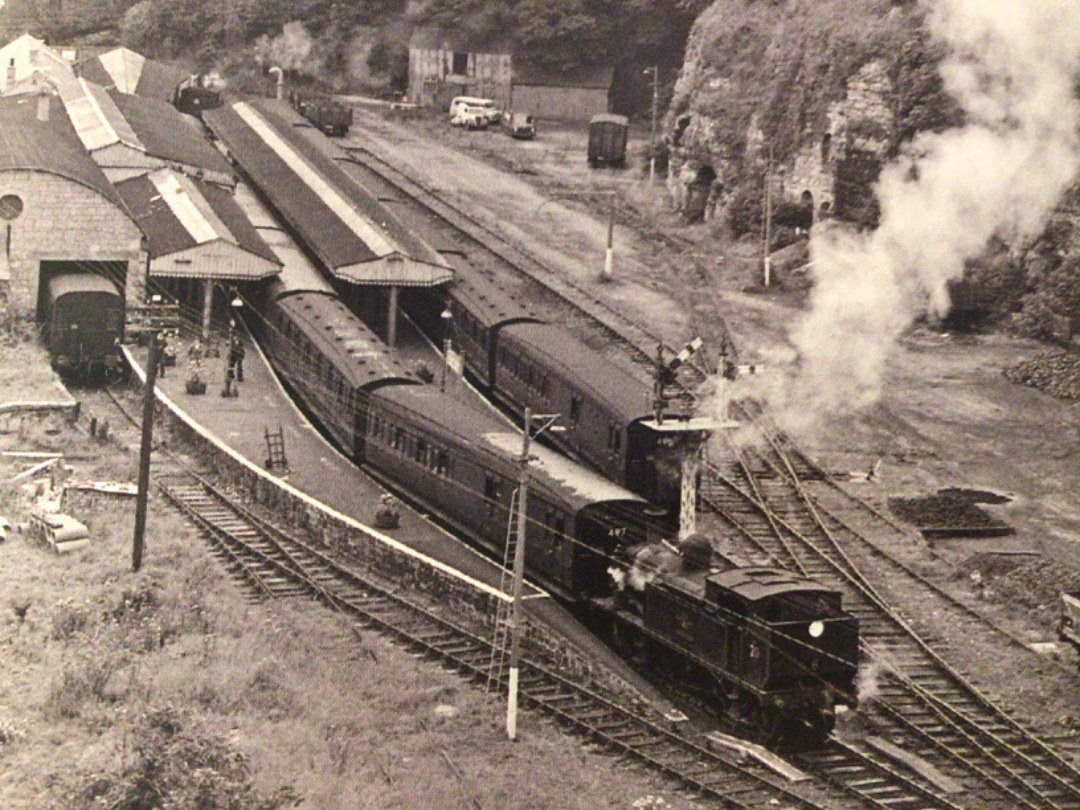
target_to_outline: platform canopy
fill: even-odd
[[[280,271],[281,262],[261,237],[228,191],[166,168],[118,183],[116,187],[128,208],[146,233],[150,258],[150,275],[225,280],[256,280],[275,275]]]
[[[358,285],[403,286],[435,286],[452,280],[453,271],[435,250],[413,233],[369,191],[342,169],[325,142],[314,141],[323,138],[284,102],[262,99],[238,103],[205,113],[206,121],[226,147],[233,160],[247,173],[304,244],[336,278]],[[339,149],[339,160],[348,160],[347,153]]]

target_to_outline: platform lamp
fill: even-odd
[[[651,126],[650,131],[650,140],[649,151],[650,155],[649,174],[649,182],[650,186],[654,182],[656,166],[656,138],[658,111],[658,64],[644,69],[643,74],[652,76]]]
[[[453,315],[448,306],[441,312],[440,316],[443,325],[442,329],[443,335],[443,359],[440,390],[445,392],[450,360],[450,352],[452,348],[451,328]]]

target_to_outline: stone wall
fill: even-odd
[[[430,564],[424,558],[401,551],[379,539],[376,532],[339,516],[321,505],[290,490],[270,473],[243,461],[210,440],[201,428],[189,423],[159,400],[157,408],[159,430],[167,430],[176,438],[201,450],[205,463],[216,471],[226,489],[240,494],[251,503],[271,512],[285,525],[305,531],[329,553],[343,563],[373,572],[391,580],[403,590],[428,596],[447,607],[455,622],[472,627],[477,634],[491,634],[498,600],[488,591],[477,588],[464,579]],[[522,642],[532,659],[542,661],[569,679],[599,687],[631,703],[643,703],[640,693],[611,670],[598,665],[568,640],[546,626],[533,621],[527,622]]]
[[[124,209],[85,185],[51,173],[25,170],[0,171],[0,196],[17,195],[22,201],[22,211],[14,219],[0,222],[9,276],[7,299],[11,314],[20,318],[32,318],[37,308],[40,262],[47,260],[83,262],[121,262],[126,269],[128,305],[141,303],[145,294],[146,255],[141,245],[142,233]]]

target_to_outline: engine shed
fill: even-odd
[[[146,288],[146,249],[140,228],[103,172],[85,150],[59,98],[49,94],[0,98],[0,307],[0,319],[29,319],[43,310],[43,293],[52,277],[69,272],[94,272],[109,279],[124,292],[128,306],[141,302]]]

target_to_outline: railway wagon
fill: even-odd
[[[261,331],[262,342],[284,382],[297,393],[319,423],[343,449],[359,458],[364,457],[368,395],[383,385],[418,384],[419,380],[340,300],[329,285],[311,268],[298,269],[289,262],[269,286]]]
[[[118,360],[117,346],[122,341],[125,309],[123,297],[112,282],[100,275],[92,273],[66,273],[49,278],[45,292],[44,327],[45,342],[54,366],[59,369],[98,372],[113,367]]]
[[[629,126],[629,120],[626,116],[610,114],[601,114],[593,117],[589,122],[587,159],[589,166],[594,168],[603,165],[621,168],[625,163]]]
[[[290,100],[294,108],[306,119],[324,134],[330,136],[343,136],[347,134],[354,121],[353,111],[351,107],[335,100],[326,98],[307,98],[299,94],[290,94]]]

